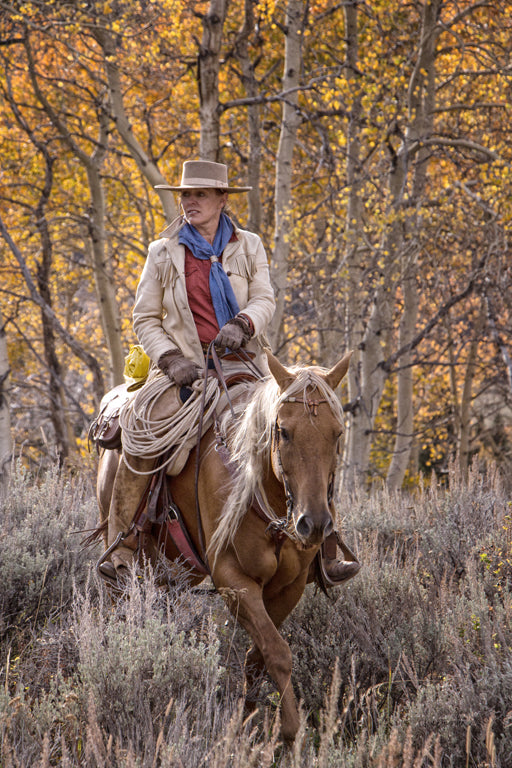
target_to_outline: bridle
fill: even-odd
[[[287,477],[282,464],[280,444],[282,429],[279,424],[278,417],[276,417],[272,430],[272,448],[275,454],[277,466],[280,474],[285,494],[286,502],[286,517],[282,523],[272,523],[272,527],[278,527],[283,530],[291,527],[293,511],[295,504],[295,500]],[[323,403],[328,403],[327,399],[323,398],[319,399],[303,398],[292,396],[286,396],[280,403],[296,403],[304,405],[305,407],[313,417],[318,417],[318,406]],[[329,478],[327,497],[329,507],[331,506],[334,492],[334,471]]]
[[[288,396],[281,401],[282,402],[299,403],[305,405],[308,409],[312,415],[316,417],[318,414],[318,406],[323,403],[329,402],[324,398],[318,399],[307,399],[299,398],[292,396]]]

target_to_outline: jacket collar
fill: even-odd
[[[185,259],[185,248],[182,244],[178,243],[178,234],[185,222],[184,217],[180,215],[170,223],[163,231],[159,237],[168,241],[164,244],[168,253],[172,261],[178,269],[183,268]],[[226,258],[223,262],[224,264],[237,252],[240,247],[240,230],[233,221],[233,233],[235,237],[230,240],[225,249],[227,251]]]
[[[184,225],[185,223],[185,219],[183,215],[179,215],[159,234],[158,238],[170,238],[177,234]]]
[[[158,238],[171,238],[177,235],[186,222],[184,216],[180,215],[173,220],[159,235]],[[230,219],[232,223],[233,227],[233,232],[235,235],[237,240],[239,240],[239,234],[240,230],[237,226],[233,219]]]

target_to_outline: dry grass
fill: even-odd
[[[149,570],[144,580],[133,579],[127,598],[114,603],[95,578],[91,565],[97,552],[81,551],[75,531],[91,526],[95,513],[92,490],[77,480],[60,478],[56,471],[36,481],[17,468],[8,494],[0,503],[3,523],[0,568],[0,767],[109,766],[146,768],[249,767],[445,768],[512,767],[512,507],[495,473],[473,474],[466,485],[453,473],[447,487],[422,489],[415,494],[391,496],[382,491],[339,500],[344,532],[365,565],[358,577],[328,599],[310,587],[283,629],[294,651],[296,691],[302,702],[300,740],[286,753],[279,742],[279,711],[270,681],[263,686],[259,711],[251,721],[244,723],[241,705],[242,669],[247,639],[231,620],[220,597],[184,589],[162,594]]]

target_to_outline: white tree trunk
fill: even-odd
[[[409,351],[400,356],[397,389],[397,411],[396,434],[393,454],[387,476],[387,486],[390,491],[396,491],[401,488],[410,457],[414,441],[413,373],[412,362],[413,354]],[[406,275],[402,281],[402,286],[404,293],[404,308],[400,324],[399,339],[399,348],[405,347],[412,341],[416,325],[419,306],[419,300],[416,279],[416,270],[414,266],[408,278]]]
[[[344,6],[346,79],[352,99],[352,107],[349,114],[347,131],[346,170],[347,175],[348,195],[347,211],[345,220],[344,247],[347,273],[345,327],[347,346],[354,351],[347,377],[349,401],[353,404],[357,402],[361,394],[361,348],[364,331],[361,284],[361,251],[360,251],[362,216],[360,165],[361,142],[360,131],[361,99],[359,83],[359,73],[358,2],[349,2]],[[352,486],[354,481],[354,462],[358,460],[355,454],[354,428],[358,410],[354,410],[354,414],[350,421],[344,448],[343,476],[341,481]]]
[[[260,233],[261,226],[262,209],[260,191],[261,145],[260,118],[260,106],[255,103],[249,103],[247,107],[249,145],[247,161],[247,184],[253,188],[248,194],[249,206],[249,214],[247,227],[250,231]],[[251,36],[255,34],[254,7],[253,0],[245,0],[244,7],[244,20],[236,40],[235,51],[242,73],[242,79],[248,99],[256,99],[259,94],[259,90],[252,61],[249,54]]]
[[[92,266],[103,331],[109,351],[111,378],[112,385],[123,383],[124,360],[125,354],[122,343],[121,330],[121,320],[116,298],[116,289],[113,277],[109,265],[105,227],[105,204],[103,188],[100,173],[100,163],[96,162],[95,153],[91,159],[87,159],[86,168],[91,198],[91,214],[89,222],[90,239],[92,246]]]
[[[289,238],[293,223],[291,204],[292,188],[293,154],[298,127],[301,121],[298,105],[298,93],[302,64],[302,44],[301,31],[306,5],[305,0],[288,0],[286,11],[285,32],[286,36],[284,69],[282,78],[283,104],[280,136],[276,160],[275,195],[275,224],[273,253],[271,265],[271,276],[276,297],[276,309],[270,330],[270,337],[273,348],[278,349],[282,330],[288,271],[288,260],[290,248]]]
[[[417,62],[410,81],[408,93],[410,122],[406,135],[405,147],[431,138],[434,128],[436,46],[439,33],[438,18],[441,2],[434,0],[425,4],[423,11],[420,47]],[[399,490],[402,486],[414,442],[414,416],[412,355],[409,350],[399,360],[397,391],[397,429],[392,460],[389,468],[386,482],[390,490]],[[415,242],[417,233],[422,230],[422,215],[418,214],[412,220],[404,223],[401,247],[401,285],[404,303],[399,335],[399,349],[407,346],[415,334],[419,303],[417,288],[417,260],[414,245],[411,252],[407,252],[407,242]],[[420,211],[425,190],[430,150],[420,148],[414,157],[414,173],[409,202]],[[395,201],[401,204],[402,196],[401,191]],[[408,158],[405,165],[410,166]]]

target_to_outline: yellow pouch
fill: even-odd
[[[123,374],[126,383],[130,389],[134,389],[143,384],[148,375],[151,362],[149,357],[144,351],[141,345],[132,345],[125,359],[125,366]]]

